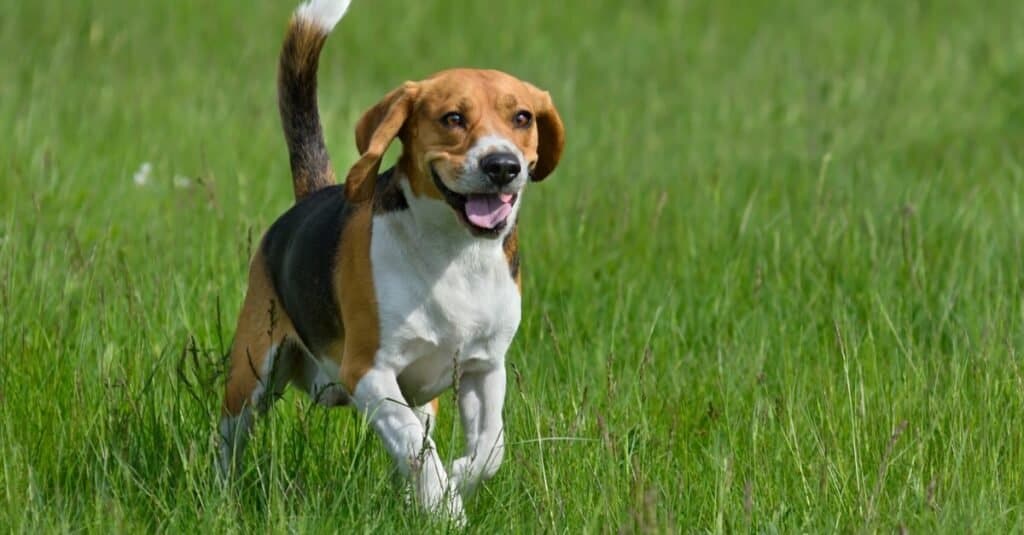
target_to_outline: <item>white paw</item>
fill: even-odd
[[[449,488],[445,495],[443,511],[437,511],[440,513],[457,528],[463,528],[467,526],[467,521],[461,497],[458,491],[453,488]]]
[[[459,527],[464,527],[466,523],[466,518],[463,506],[462,498],[456,487],[451,484],[452,480],[441,467],[440,460],[435,456],[419,467],[414,476],[414,483],[416,498],[418,503],[422,509],[442,520],[450,522]]]
[[[472,459],[468,457],[460,457],[453,462],[449,472],[449,486],[454,489],[457,489],[460,494],[467,495],[467,485],[472,486],[472,479],[470,471],[472,467]]]
[[[425,510],[442,521],[451,523],[460,528],[466,526],[467,521],[461,496],[457,490],[449,485],[447,489],[438,496],[428,497],[421,497],[420,504]]]
[[[489,463],[481,463],[479,459],[465,456],[457,459],[453,462],[449,472],[449,485],[453,488],[457,489],[463,498],[468,498],[474,494],[482,482],[492,477],[498,469],[500,461],[493,461]]]

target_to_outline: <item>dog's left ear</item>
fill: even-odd
[[[538,130],[538,161],[530,175],[532,181],[542,181],[556,168],[563,152],[565,137],[563,123],[553,103],[549,93],[528,84],[535,97],[535,119]]]
[[[399,134],[411,113],[419,91],[419,85],[414,82],[408,82],[385,95],[380,101],[364,113],[357,123],[355,131],[356,144],[361,157],[350,169],[345,182],[345,195],[350,202],[359,202],[371,199],[382,157],[391,143]]]

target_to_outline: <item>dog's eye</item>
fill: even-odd
[[[441,117],[441,124],[449,128],[465,128],[466,124],[466,119],[461,113],[455,112],[450,112]]]
[[[533,117],[531,113],[525,110],[521,110],[516,113],[513,119],[513,123],[516,128],[525,128],[529,127],[532,123]]]

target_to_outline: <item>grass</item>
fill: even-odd
[[[568,127],[568,148],[556,176],[534,187],[523,213],[524,321],[509,356],[513,371],[506,412],[510,449],[499,475],[469,505],[470,531],[555,532],[1008,532],[1024,530],[1024,32],[1024,11],[1018,1],[839,2],[581,1],[501,3],[358,1],[324,52],[321,99],[329,145],[338,168],[355,160],[351,129],[358,114],[396,84],[453,65],[498,67],[550,89]],[[321,411],[290,392],[260,424],[248,456],[249,474],[229,493],[217,486],[212,470],[223,355],[243,293],[247,259],[262,230],[291,202],[290,183],[274,98],[274,63],[291,3],[44,1],[11,3],[0,23],[0,346],[0,526],[11,532],[249,532],[421,532],[424,520],[393,491],[385,452],[353,411]],[[451,399],[445,398],[438,433],[443,456],[452,459],[459,443]],[[131,180],[144,161],[153,167],[148,185]]]

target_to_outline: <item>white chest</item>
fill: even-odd
[[[465,239],[453,241],[451,236],[410,233],[406,212],[374,217],[371,253],[380,324],[380,349],[376,357],[376,364],[393,368],[409,401],[427,400],[451,385],[456,368],[466,371],[503,365],[505,353],[519,325],[521,300],[499,240]]]

